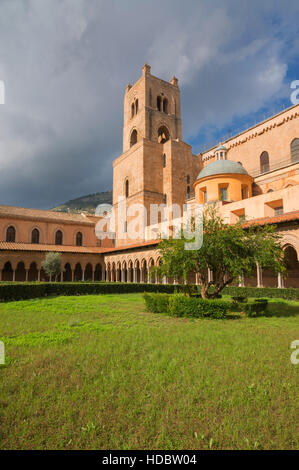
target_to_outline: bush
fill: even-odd
[[[243,303],[247,302],[247,296],[243,295],[244,296],[236,296],[232,297],[233,301],[236,303]]]
[[[154,313],[164,313],[168,312],[168,308],[169,300],[170,297],[169,294],[157,293],[147,293],[145,292],[143,296],[145,300],[146,308],[147,311]]]
[[[210,317],[219,319],[224,318],[227,316],[229,311],[231,307],[231,303],[220,300],[215,299],[202,299],[200,300],[199,301],[199,306],[200,316],[206,317]]]
[[[148,292],[173,293],[177,286],[172,285],[158,284],[126,283],[85,282],[62,282],[46,283],[22,282],[18,283],[16,282],[6,283],[0,283],[0,301],[14,301],[51,296],[65,295],[63,296],[76,295],[86,295],[109,294],[135,293],[147,291]]]
[[[257,297],[282,298],[288,300],[299,300],[299,288],[267,288],[247,287],[243,287],[229,286],[224,288],[223,294],[229,295],[233,297],[236,296]]]
[[[169,307],[168,312],[172,315],[178,317],[187,316],[196,317],[200,317],[198,307],[199,299],[192,297],[188,297],[184,295],[180,294],[175,294],[169,297]]]
[[[230,307],[230,303],[218,300],[203,299],[199,299],[192,297],[187,297],[179,294],[175,294],[169,297],[169,313],[174,316],[181,317],[183,316],[196,318],[203,317],[217,318],[217,319],[226,317],[228,313]]]
[[[267,299],[255,299],[253,303],[249,303],[245,305],[245,312],[248,317],[255,317],[264,315],[266,312],[268,303]]]

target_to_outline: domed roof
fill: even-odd
[[[202,169],[198,175],[197,180],[207,177],[215,175],[224,174],[243,174],[248,175],[248,174],[244,167],[239,163],[234,161],[228,160],[217,160],[212,162]]]
[[[218,144],[220,145],[216,148],[215,152],[220,151],[218,150],[223,150],[227,151],[227,148],[222,144]]]

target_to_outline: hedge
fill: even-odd
[[[0,301],[13,301],[52,296],[65,295],[63,296],[76,295],[119,294],[129,293],[150,292],[173,293],[179,287],[178,285],[158,284],[126,283],[84,282],[76,282],[38,283],[30,282],[26,283],[22,282],[6,283],[0,283]]]
[[[235,297],[240,296],[256,298],[260,297],[277,298],[282,298],[288,300],[299,300],[299,288],[268,288],[246,287],[241,287],[227,286],[221,293]]]
[[[20,300],[33,298],[44,297],[51,295],[86,295],[90,294],[123,293],[154,292],[166,293],[170,294],[184,289],[186,287],[181,285],[159,284],[125,283],[87,282],[38,283],[32,282],[0,282],[0,301]],[[284,289],[272,288],[238,287],[228,286],[221,293],[236,297],[243,296],[256,298],[260,297],[281,298],[289,300],[299,300],[299,288],[282,288]],[[201,286],[194,286],[195,291]]]
[[[231,307],[231,303],[218,300],[203,299],[192,297],[188,297],[181,294],[176,294],[172,295],[152,293],[145,293],[144,296],[147,311],[154,313],[168,313],[173,316],[180,317],[190,317],[197,318],[201,317],[222,318],[226,317]]]
[[[261,299],[256,299],[251,303],[246,304],[244,308],[245,312],[248,317],[255,317],[265,315],[267,310],[268,301],[269,300],[260,298]]]
[[[170,295],[165,293],[149,293],[145,292],[144,294],[144,298],[146,306],[146,310],[149,312],[156,313],[164,313],[168,312],[168,308]]]

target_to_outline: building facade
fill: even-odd
[[[295,105],[235,136],[201,154],[193,155],[191,146],[182,140],[182,127],[178,81],[175,76],[168,82],[153,76],[149,65],[145,64],[140,78],[133,86],[128,84],[125,91],[124,104],[123,153],[113,162],[113,221],[108,217],[106,226],[109,236],[99,242],[95,232],[98,222],[106,220],[107,215],[93,216],[86,214],[67,214],[6,206],[0,206],[0,280],[44,280],[46,276],[42,269],[42,262],[47,252],[53,251],[62,253],[62,272],[59,280],[100,280],[130,282],[162,282],[151,274],[151,267],[160,263],[158,235],[163,227],[160,210],[163,205],[169,207],[175,205],[182,211],[184,204],[191,208],[196,204],[216,204],[225,221],[232,224],[243,218],[245,224],[275,224],[282,237],[289,275],[284,279],[267,271],[261,272],[259,266],[253,279],[240,279],[240,285],[275,286],[299,287],[299,118],[299,105]],[[135,209],[140,206],[146,209],[135,233],[139,235],[133,238],[128,229],[136,219]],[[156,220],[150,217],[153,206],[158,210]],[[190,282],[197,282],[197,277],[195,272],[190,278]],[[173,212],[170,216],[170,227],[175,216]],[[163,282],[173,282],[164,278]]]

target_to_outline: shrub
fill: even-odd
[[[58,282],[52,283],[16,282],[6,283],[0,283],[0,301],[9,301],[24,300],[34,298],[46,297],[51,295],[54,296],[62,295],[66,296],[73,295],[86,295],[109,294],[148,292],[173,293],[177,286],[164,284],[121,283],[91,282]]]
[[[228,286],[223,289],[223,294],[231,295],[232,297],[236,296],[257,297],[282,298],[288,300],[299,300],[299,288],[268,288],[246,287]]]
[[[169,297],[169,308],[168,312],[172,315],[177,317],[188,316],[195,317],[199,317],[198,302],[200,301],[196,298],[192,297],[188,297],[184,295],[180,294],[175,294]]]
[[[187,297],[179,294],[175,294],[169,297],[169,312],[171,315],[180,317],[184,316],[197,318],[202,317],[221,318],[225,318],[227,315],[230,307],[230,303],[219,300],[209,299],[199,299],[192,297]]]
[[[267,299],[255,299],[254,302],[246,304],[245,307],[245,312],[248,317],[255,317],[264,315],[266,312],[268,303]]]
[[[200,316],[207,317],[215,318],[219,319],[224,318],[227,316],[229,311],[231,307],[231,303],[220,300],[214,299],[202,299],[197,302],[199,302],[199,306]]]
[[[244,296],[236,296],[232,297],[233,301],[236,303],[243,303],[247,302],[247,296],[243,295]]]
[[[157,293],[147,293],[145,292],[143,296],[145,300],[146,308],[147,311],[154,313],[164,313],[168,312],[169,294]]]

